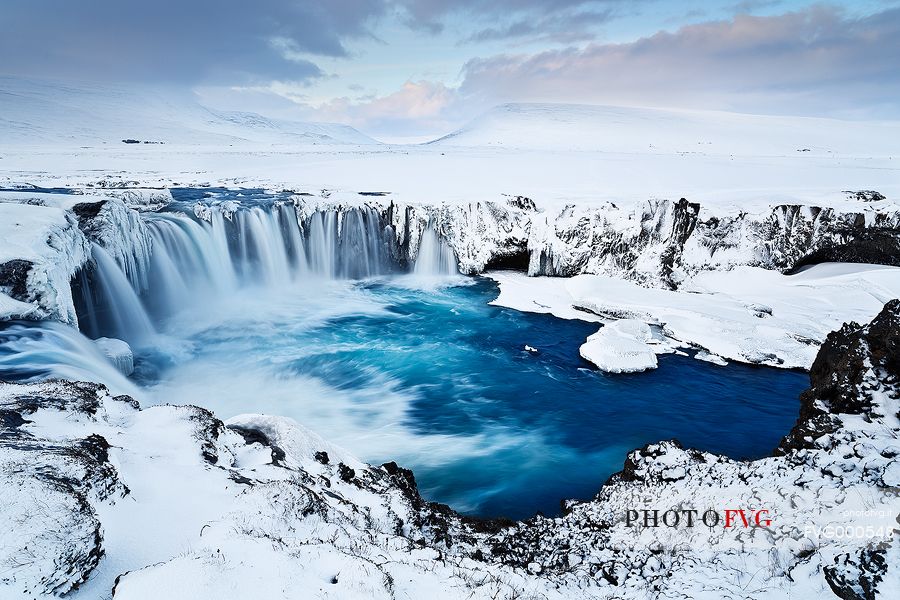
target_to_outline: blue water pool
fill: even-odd
[[[156,401],[201,403],[225,417],[248,411],[288,415],[371,462],[395,460],[413,468],[425,496],[472,514],[517,517],[558,513],[561,498],[590,498],[609,475],[620,469],[627,451],[652,441],[677,437],[684,445],[748,459],[768,455],[797,418],[799,394],[809,383],[805,373],[733,364],[723,367],[677,355],[661,355],[658,370],[637,374],[605,375],[579,358],[578,347],[597,325],[490,306],[498,291],[495,282],[480,277],[457,286],[418,289],[401,277],[377,281],[306,284],[261,297],[251,290],[214,309],[203,307],[169,323],[168,332],[182,342],[163,354],[148,354],[139,364],[139,379]]]

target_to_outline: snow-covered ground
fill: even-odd
[[[290,420],[256,415],[242,415],[224,423],[198,407],[160,406],[142,410],[126,396],[113,397],[100,385],[59,382],[25,385],[0,384],[0,402],[6,430],[0,442],[0,526],[17,534],[0,537],[0,596],[66,595],[78,599],[115,598],[412,598],[812,598],[840,592],[842,598],[890,597],[898,585],[897,488],[900,483],[895,346],[900,335],[900,303],[892,302],[871,325],[847,327],[829,337],[812,373],[812,390],[803,396],[802,417],[772,458],[740,462],[662,442],[634,451],[593,501],[567,504],[565,516],[519,522],[470,520],[419,498],[413,475],[393,463],[369,467]]]
[[[334,124],[281,121],[250,113],[215,111],[202,106],[189,93],[164,90],[147,86],[124,88],[92,83],[43,81],[12,77],[0,77],[0,143],[4,146],[55,146],[65,150],[90,145],[124,145],[123,140],[134,140],[133,146],[179,144],[227,147],[236,144],[306,145],[323,144],[375,144],[375,141],[349,126]]]
[[[375,145],[355,131],[330,125],[272,123],[248,116],[227,116],[206,110],[189,98],[170,97],[158,91],[137,92],[6,78],[0,81],[0,185],[23,182],[47,186],[93,184],[99,180],[139,182],[146,185],[215,183],[292,189],[348,202],[365,200],[358,192],[390,192],[390,199],[411,203],[464,203],[502,200],[503,194],[527,196],[541,207],[590,206],[611,202],[623,206],[658,198],[687,198],[703,205],[747,208],[789,203],[811,203],[822,206],[847,200],[842,191],[875,190],[894,200],[900,191],[900,125],[816,119],[790,119],[733,114],[557,105],[510,105],[501,107],[438,143],[421,145]],[[162,141],[166,144],[122,144],[125,138]]]

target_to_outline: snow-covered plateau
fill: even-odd
[[[154,332],[139,297],[154,290],[160,311],[193,300],[185,293],[233,294],[239,274],[269,283],[308,274],[360,279],[398,270],[426,277],[485,274],[500,283],[496,305],[596,323],[599,330],[582,342],[580,355],[614,378],[655,368],[665,353],[686,353],[717,366],[737,362],[810,371],[811,388],[802,394],[799,420],[769,458],[738,460],[660,440],[629,453],[622,468],[588,501],[565,501],[562,516],[517,520],[472,518],[421,498],[412,472],[396,464],[368,465],[289,418],[248,414],[222,419],[200,406],[146,405],[72,371],[55,380],[0,384],[0,598],[350,598],[877,598],[900,591],[900,300],[900,124],[660,110],[548,105],[507,105],[432,143],[414,146],[380,144],[345,126],[270,121],[256,115],[210,112],[191,100],[2,78],[0,85],[0,329],[13,320],[50,322],[46,332],[92,330],[77,308],[88,278],[122,336],[104,336],[69,353],[102,363],[122,389],[130,388],[139,344]],[[175,258],[197,269],[179,274]]]

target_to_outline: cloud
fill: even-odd
[[[344,39],[369,35],[367,23],[385,12],[388,0],[330,0],[324,3],[305,0],[155,0],[151,1],[103,0],[4,0],[0,18],[0,70],[16,75],[140,81],[256,80],[268,78],[303,80],[323,74],[310,58],[317,56],[342,57],[348,55]]]
[[[627,6],[636,2],[624,0],[496,0],[489,2],[478,0],[395,0],[404,9],[408,17],[407,21],[411,26],[437,32],[443,29],[447,20],[453,17],[465,17],[474,27],[487,22],[491,23],[490,27],[486,27],[467,37],[467,41],[485,41],[530,36],[536,34],[536,39],[565,39],[572,41],[590,38],[589,25],[608,20],[613,12],[611,7]]]
[[[459,98],[456,91],[439,82],[419,81],[407,81],[399,90],[387,95],[366,99],[337,98],[318,106],[306,106],[310,116],[317,120],[342,122],[355,126],[375,135],[386,134],[402,136],[431,132],[442,133],[457,123],[460,117],[457,111]]]
[[[614,18],[615,12],[611,9],[597,11],[581,11],[569,12],[565,11],[549,15],[529,17],[511,21],[498,27],[490,27],[476,32],[468,38],[466,42],[479,42],[510,39],[528,38],[528,42],[543,41],[571,43],[593,39],[595,35],[592,30],[596,25],[608,22]]]
[[[767,17],[741,15],[729,20],[690,25],[673,32],[663,32],[626,44],[591,44],[585,47],[546,51],[534,54],[502,55],[470,61],[465,65],[461,96],[499,102],[521,100],[700,107],[786,113],[839,112],[876,106],[897,108],[896,99],[900,90],[900,8],[861,18],[848,17],[836,9],[819,6],[808,10]]]

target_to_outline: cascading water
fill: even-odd
[[[370,207],[317,211],[301,219],[292,202],[244,207],[230,203],[205,206],[190,215],[185,205],[174,211],[141,214],[150,244],[139,253],[148,259],[138,264],[129,253],[117,252],[114,257],[97,243],[92,246],[92,264],[80,272],[75,282],[80,330],[94,340],[102,337],[123,340],[135,350],[135,368],[141,356],[159,355],[168,335],[172,337],[166,321],[192,307],[218,305],[246,288],[262,288],[274,292],[288,286],[311,286],[315,280],[362,279],[405,271],[394,228],[385,224],[379,212]],[[61,377],[102,381],[124,390],[125,377],[110,364],[111,359],[86,337],[59,324],[22,325],[6,327],[0,345],[0,374],[14,379]],[[456,256],[431,225],[424,231],[413,269],[416,275],[441,276],[457,274]]]
[[[448,243],[439,235],[430,224],[422,233],[414,269],[414,274],[422,276],[449,276],[458,274],[458,261],[455,253]]]
[[[307,220],[306,227],[308,233],[306,246],[310,269],[313,273],[330,278],[361,279],[396,272],[400,269],[399,264],[392,257],[399,254],[396,250],[396,239],[392,228],[382,225],[380,214],[372,208],[356,208],[339,213],[334,210],[314,212]]]
[[[83,282],[81,286],[84,309],[79,316],[82,328],[93,338],[104,336],[125,340],[131,345],[137,347],[148,344],[155,334],[154,328],[141,301],[122,269],[110,255],[99,245],[92,244],[92,255],[94,266],[89,279],[83,272]]]
[[[54,378],[84,381],[104,382],[114,393],[126,394],[139,398],[141,394],[137,386],[127,379],[106,357],[96,344],[74,329],[57,322],[12,322],[0,325],[0,378],[28,382]]]

